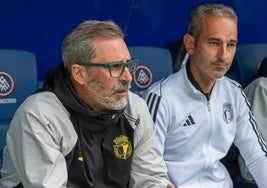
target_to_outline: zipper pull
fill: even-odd
[[[208,111],[211,112],[211,106],[209,101],[208,100],[207,105]]]

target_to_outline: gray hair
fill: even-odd
[[[204,19],[207,15],[212,15],[220,17],[227,17],[234,20],[237,24],[238,20],[238,18],[235,12],[231,7],[218,3],[205,3],[207,4],[200,5],[195,8],[191,13],[190,15],[190,19],[188,27],[188,34],[195,37],[196,39],[199,36],[202,30],[201,26],[202,26]]]
[[[119,37],[120,38],[124,38],[124,35],[122,31],[119,26],[112,21],[102,21],[92,20],[88,20],[83,22],[76,28],[63,40],[62,47],[62,56],[64,64],[66,71],[70,72],[71,66],[76,63],[84,61],[88,61],[96,56],[93,43],[95,38],[98,37],[115,38]]]

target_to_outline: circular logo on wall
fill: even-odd
[[[10,74],[9,74],[5,72],[1,72],[0,70],[0,96],[6,96],[10,94],[14,89],[14,81]]]
[[[143,65],[139,65],[136,70],[135,74],[134,75],[134,83],[140,88],[144,89],[149,87],[152,82],[153,78],[153,75],[151,71],[148,67]]]

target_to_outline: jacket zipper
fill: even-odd
[[[211,107],[209,99],[207,102],[207,107],[209,112],[211,112]]]

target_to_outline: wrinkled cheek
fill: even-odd
[[[111,89],[109,84],[108,81],[104,82],[97,81],[95,84],[97,92],[103,96],[109,96],[113,93],[114,87],[114,85]]]
[[[94,80],[93,80],[88,84],[87,88],[89,93],[93,92],[94,90],[95,95],[97,95],[102,98],[105,97],[110,97],[112,95],[112,91],[111,90],[113,89],[108,88],[106,84],[108,83],[101,82],[96,79]]]

